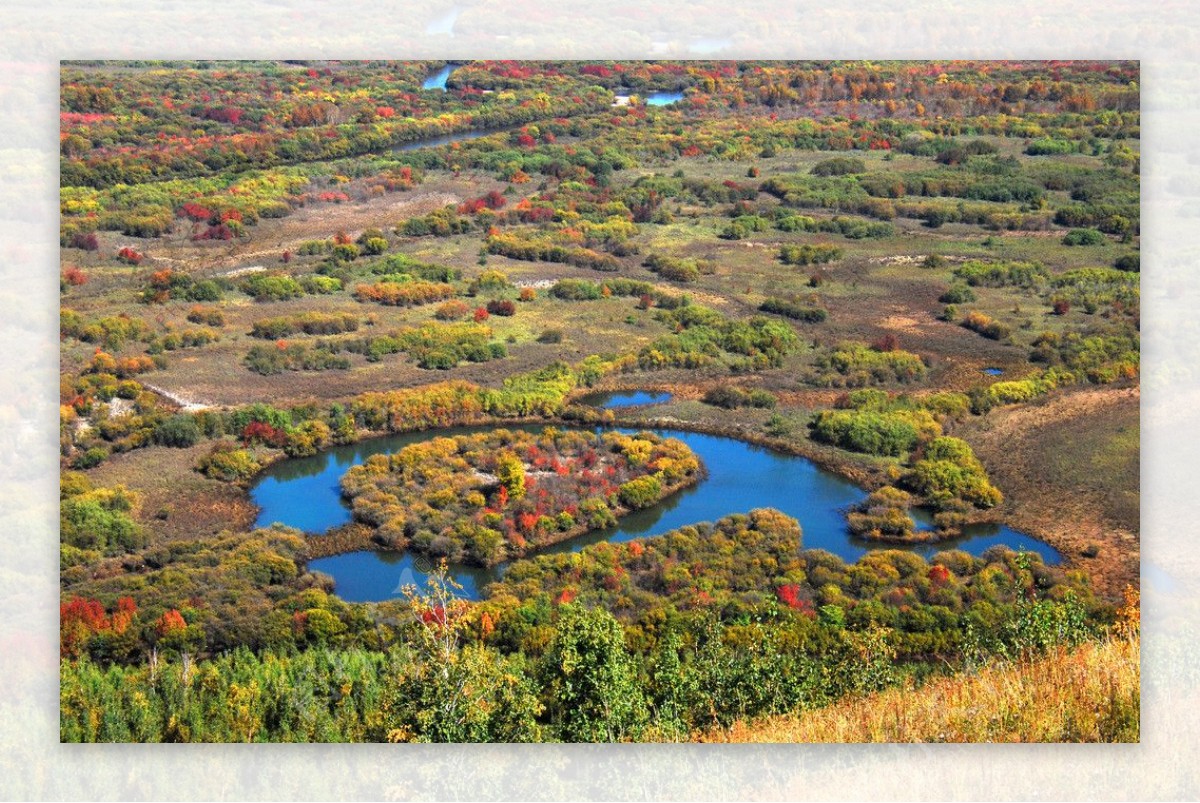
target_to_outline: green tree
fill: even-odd
[[[556,634],[545,659],[545,690],[551,703],[550,718],[562,740],[574,742],[618,741],[637,738],[647,719],[646,704],[637,677],[636,667],[625,646],[623,630],[614,617],[603,608],[587,609],[565,604]]]

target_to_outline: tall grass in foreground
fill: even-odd
[[[736,723],[727,730],[714,730],[693,736],[702,741],[733,742],[1138,742],[1140,738],[1140,641],[1136,634],[1130,638],[1116,637],[984,669],[934,680],[918,688],[899,688],[844,701],[818,710]]]

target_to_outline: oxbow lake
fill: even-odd
[[[627,515],[614,528],[594,532],[550,548],[544,552],[578,551],[588,545],[607,540],[621,542],[659,535],[680,527],[764,507],[773,507],[801,522],[803,547],[824,549],[850,562],[873,549],[894,548],[857,539],[847,531],[845,511],[866,496],[865,490],[801,457],[781,453],[729,437],[655,428],[658,434],[681,439],[698,455],[708,472],[701,483],[674,495],[654,507]],[[488,431],[494,427],[448,429],[390,436],[339,447],[311,457],[282,461],[267,468],[249,492],[261,509],[255,525],[261,528],[277,522],[314,534],[351,521],[351,513],[340,494],[339,479],[349,468],[374,454],[395,452],[407,445],[436,437]],[[336,594],[352,602],[381,601],[399,596],[402,587],[412,583],[422,588],[432,563],[427,557],[412,554],[365,551],[312,560],[309,567],[334,577]],[[979,525],[969,528],[960,540],[905,547],[926,557],[945,549],[962,549],[978,556],[994,544],[1039,553],[1047,563],[1059,563],[1059,554],[1047,544],[1003,525]],[[453,565],[450,570],[468,598],[477,599],[486,584],[502,577],[505,565],[488,569]],[[922,526],[930,526],[929,516],[915,515]],[[538,432],[541,426],[508,427]]]

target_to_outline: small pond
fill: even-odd
[[[682,92],[655,92],[645,96],[645,101],[647,105],[654,106],[665,106],[682,100],[684,96]]]
[[[422,139],[396,146],[393,150],[403,152],[450,144],[455,142],[468,141],[491,135],[508,129],[483,129],[435,136]]]
[[[648,106],[665,106],[682,100],[685,95],[681,92],[656,92],[644,94],[627,87],[622,87],[616,91],[614,105],[620,106],[628,104],[631,95],[638,95]]]
[[[995,367],[986,367],[982,369],[982,373],[992,376],[999,376],[1004,373],[1003,369]]]
[[[655,432],[682,440],[698,455],[709,471],[706,479],[650,508],[624,517],[615,528],[595,532],[560,544],[548,551],[574,551],[603,540],[624,541],[657,535],[679,527],[761,507],[773,507],[799,520],[803,529],[803,547],[824,549],[852,562],[869,550],[887,547],[852,537],[846,529],[845,509],[866,497],[865,490],[801,457],[785,454],[728,437],[660,429]],[[450,429],[385,437],[333,449],[312,457],[283,461],[268,467],[250,491],[252,500],[261,507],[256,527],[278,522],[310,532],[321,532],[351,520],[350,511],[340,496],[339,480],[348,468],[373,454],[391,452],[432,437],[483,431],[487,427]],[[310,561],[311,568],[334,577],[338,595],[350,601],[377,601],[396,597],[404,584],[423,584],[430,560],[418,555],[359,552]],[[909,549],[927,557],[943,549],[958,548],[977,555],[996,544],[1039,553],[1047,563],[1058,563],[1058,552],[1040,541],[1001,524],[969,527],[963,538],[934,545],[916,545]],[[488,569],[455,566],[451,570],[467,596],[477,598],[483,586],[503,575],[504,565]]]
[[[578,400],[579,404],[596,407],[600,409],[609,410],[665,403],[672,398],[672,394],[664,392],[639,390],[601,392],[589,394]]]

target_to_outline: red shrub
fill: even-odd
[[[241,436],[245,446],[257,441],[278,448],[286,444],[288,437],[286,432],[264,422],[252,421],[244,428]]]
[[[182,217],[186,217],[197,222],[207,222],[214,215],[212,210],[199,204],[192,202],[188,202],[183,204],[177,212],[177,216]]]
[[[123,263],[136,266],[144,260],[144,255],[127,246],[122,248],[117,254],[117,259]]]
[[[65,283],[72,286],[79,286],[85,284],[88,280],[86,274],[79,268],[75,266],[69,266],[62,272],[62,278]]]

